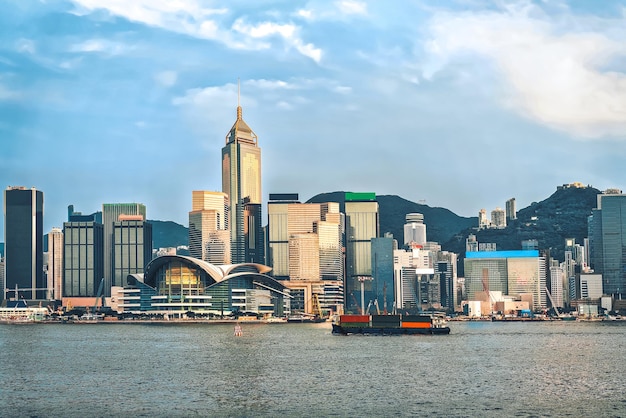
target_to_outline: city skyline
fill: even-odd
[[[571,1],[544,3],[525,1],[494,5],[487,2],[403,3],[392,9],[376,2],[278,2],[257,4],[144,1],[130,8],[117,1],[78,0],[36,4],[6,3],[0,21],[7,30],[0,35],[0,167],[1,185],[34,187],[44,193],[44,233],[63,224],[68,204],[85,213],[97,212],[104,202],[140,202],[148,208],[148,219],[170,220],[186,226],[192,190],[221,190],[220,149],[237,107],[237,79],[241,79],[241,102],[246,121],[263,140],[263,208],[270,193],[298,193],[304,202],[316,194],[334,191],[373,192],[449,209],[462,216],[475,216],[482,207],[490,211],[514,196],[519,209],[553,192],[554,186],[579,181],[602,190],[626,185],[626,174],[619,168],[626,149],[625,71],[626,5],[618,0],[589,5]]]

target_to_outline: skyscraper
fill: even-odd
[[[509,220],[513,220],[517,219],[516,212],[516,202],[515,198],[511,198],[506,201],[505,211],[506,209],[506,218]]]
[[[129,274],[143,274],[146,266],[151,261],[152,253],[152,225],[144,220],[142,215],[120,215],[117,221],[113,223],[113,275],[112,286],[118,286],[122,287],[126,285],[126,279]]]
[[[616,190],[611,190],[597,196],[597,209],[593,210],[592,230],[593,236],[592,261],[594,270],[603,275],[603,290],[605,294],[612,295],[617,298],[626,296],[626,254],[624,250],[626,239],[626,195]]]
[[[539,251],[531,250],[512,250],[510,251],[490,251],[466,252],[466,257],[464,261],[465,283],[467,287],[468,299],[475,300],[479,292],[483,292],[489,296],[489,292],[500,292],[504,295],[513,295],[528,294],[532,295],[533,308],[538,309],[547,307],[546,282],[546,267],[545,258],[539,255]]]
[[[143,220],[146,221],[146,209],[145,205],[137,203],[114,203],[110,204],[103,204],[103,210],[102,212],[104,231],[104,291],[106,296],[110,296],[110,292],[113,281],[113,234],[114,222],[118,221],[120,215],[141,215]]]
[[[375,193],[345,193],[345,216],[346,228],[345,232],[346,246],[346,274],[344,286],[346,311],[356,311],[359,306],[355,302],[361,295],[361,283],[363,283],[363,290],[365,294],[372,291],[372,280],[366,280],[372,278],[372,246],[371,239],[379,236],[379,221],[378,204]]]
[[[47,285],[49,293],[48,299],[61,299],[62,295],[63,263],[63,231],[59,228],[52,228],[52,230],[48,235],[48,252]]]
[[[298,194],[283,193],[279,194],[270,193],[269,197],[268,206],[268,251],[266,263],[272,267],[272,275],[279,280],[285,280],[289,278],[289,209],[291,204],[298,203]]]
[[[222,149],[222,191],[228,195],[230,204],[229,219],[229,226],[231,233],[231,263],[256,262],[263,262],[263,235],[261,227],[261,205],[262,201],[261,184],[261,150],[258,146],[258,140],[257,136],[242,118],[242,107],[237,105],[237,119],[226,136],[226,144]],[[260,242],[262,248],[257,248]]]
[[[371,242],[372,250],[372,291],[369,295],[369,300],[376,300],[381,310],[385,313],[393,311],[394,301],[394,252],[397,248],[397,242],[390,234],[384,237],[372,238]]]
[[[64,246],[63,250],[64,260],[63,266],[64,270],[62,292],[62,297],[87,297],[96,296],[98,287],[104,275],[104,228],[101,222],[97,222],[95,214],[90,217],[86,216],[70,217],[70,221],[64,223],[63,234]]]
[[[415,244],[422,245],[426,242],[426,226],[423,221],[424,219],[423,214],[419,213],[410,213],[405,215],[404,234],[404,245],[407,246],[411,244]]]
[[[34,188],[30,189],[23,187],[9,187],[4,191],[5,249],[5,275],[2,298],[13,297],[29,299],[45,299],[47,286],[44,275],[43,266],[43,192],[39,191]],[[17,287],[18,295],[13,293]]]
[[[491,226],[495,228],[501,229],[506,227],[506,221],[507,217],[506,216],[505,211],[498,207],[491,212]]]
[[[222,192],[200,191],[192,191],[192,209],[189,213],[189,248],[190,256],[218,265],[230,264],[231,257],[230,250],[230,234],[228,226],[228,213],[229,205],[228,196]]]

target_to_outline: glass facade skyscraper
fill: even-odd
[[[289,207],[295,203],[299,203],[298,194],[282,193],[284,194],[270,194],[268,204],[268,251],[266,264],[273,267],[272,276],[279,280],[287,280],[289,276]]]
[[[137,203],[113,203],[111,204],[103,204],[102,219],[103,217],[104,235],[104,288],[105,296],[110,296],[110,292],[113,281],[113,223],[119,220],[119,215],[141,215],[143,220],[146,221],[146,209],[145,205]]]
[[[532,294],[533,299],[533,309],[547,308],[546,293],[546,279],[545,258],[540,256],[537,250],[517,250],[515,251],[489,251],[467,252],[464,262],[465,282],[468,300],[475,300],[479,292],[500,292],[504,295]]]
[[[345,193],[345,218],[346,226],[345,230],[346,250],[346,274],[344,286],[346,311],[351,312],[358,311],[357,295],[361,295],[361,281],[363,281],[363,288],[365,292],[372,292],[372,280],[366,280],[372,276],[372,262],[371,239],[379,236],[379,221],[378,204],[375,193]]]
[[[231,263],[256,262],[264,262],[263,241],[263,235],[261,227],[261,205],[262,201],[261,184],[261,150],[258,146],[258,139],[256,135],[242,118],[242,108],[238,105],[236,121],[226,136],[226,144],[222,149],[222,191],[228,195],[230,204],[229,221],[229,226],[231,233]],[[257,243],[261,244],[259,249]]]
[[[390,236],[375,238],[371,239],[372,251],[372,291],[368,298],[371,300],[376,300],[381,310],[385,313],[393,311],[394,302],[394,252],[397,248],[397,242]]]
[[[626,195],[619,193],[606,193],[598,195],[597,209],[593,211],[592,226],[593,240],[592,259],[594,271],[603,275],[603,290],[605,294],[623,298],[626,296]]]
[[[45,299],[47,295],[47,285],[43,269],[43,192],[35,189],[28,189],[24,187],[9,187],[4,191],[5,253],[5,272],[3,286],[2,298],[12,297],[30,299]],[[16,287],[18,291],[17,296],[15,292]]]
[[[63,252],[64,261],[63,266],[63,280],[62,297],[95,297],[101,280],[104,274],[104,229],[102,224],[93,220],[75,221],[65,222],[63,232],[64,247]]]
[[[112,286],[118,286],[122,287],[126,285],[126,279],[129,274],[143,274],[145,268],[151,260],[152,254],[152,225],[140,219],[141,215],[137,215],[134,217],[129,216],[127,217],[120,216],[120,220],[113,223],[113,279]],[[135,217],[139,219],[131,219]]]

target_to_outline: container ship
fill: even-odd
[[[446,324],[445,318],[434,315],[340,315],[336,321],[332,324],[333,333],[342,335],[357,334],[399,335],[406,334],[410,335],[417,334],[450,334],[450,329]]]

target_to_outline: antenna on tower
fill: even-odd
[[[240,80],[238,77],[238,97],[237,116],[237,120],[241,120],[242,118],[242,110],[240,104]]]

